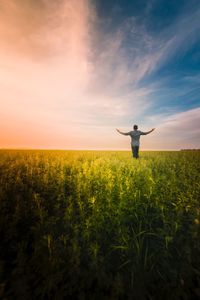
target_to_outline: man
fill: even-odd
[[[138,126],[136,125],[134,125],[133,128],[135,130],[126,133],[122,132],[118,129],[116,129],[120,134],[125,135],[129,135],[131,138],[131,145],[133,157],[137,158],[135,159],[139,158],[139,152],[140,140],[140,136],[142,135],[146,135],[150,133],[156,129],[154,128],[147,132],[143,132],[138,130]]]

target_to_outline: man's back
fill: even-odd
[[[139,146],[140,137],[141,135],[145,135],[145,133],[141,131],[137,130],[133,130],[135,131],[130,131],[129,134],[131,137],[131,145],[134,146]]]

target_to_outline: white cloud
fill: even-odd
[[[150,136],[150,134],[148,140],[144,139],[143,147],[147,149],[171,149],[200,148],[200,107],[197,108],[173,114],[169,116],[162,115],[154,116],[154,121],[152,124],[156,127],[156,131]]]

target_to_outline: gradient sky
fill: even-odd
[[[80,149],[130,149],[130,138],[118,134],[114,128],[119,128],[123,131],[131,131],[133,124],[138,124],[140,130],[146,131],[156,126],[156,131],[149,135],[141,138],[141,149],[167,149],[200,148],[200,0],[145,0],[4,0],[0,0],[0,141],[0,148],[21,148]]]

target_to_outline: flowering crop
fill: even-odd
[[[0,230],[1,236],[0,269],[0,298],[5,299],[162,299],[190,299],[200,297],[200,155],[199,151],[161,152],[142,152],[139,160],[132,159],[129,152],[105,151],[76,151],[0,150]]]

